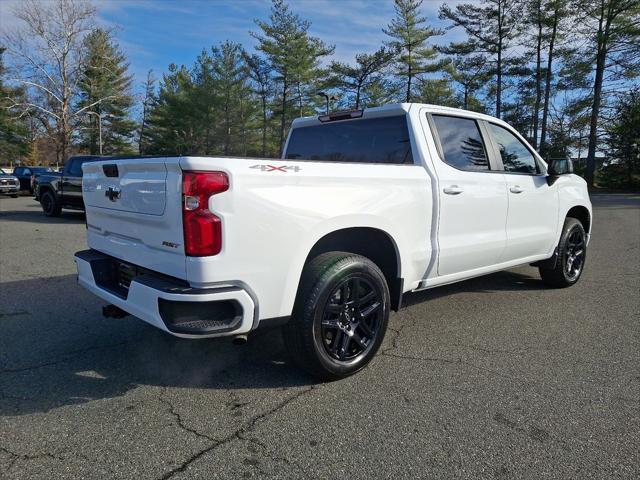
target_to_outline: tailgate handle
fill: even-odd
[[[103,165],[103,171],[106,177],[117,177],[119,176],[117,164],[107,164],[107,165]]]

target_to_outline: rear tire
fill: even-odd
[[[17,194],[11,194],[11,197],[14,198],[18,198],[19,195]]]
[[[581,222],[575,218],[567,217],[564,223],[562,234],[557,249],[557,259],[554,268],[547,268],[539,267],[539,272],[544,283],[549,286],[555,288],[565,288],[573,285],[578,282],[584,268],[587,250],[586,245],[586,234],[583,226]]]
[[[365,367],[375,355],[383,340],[388,324],[390,300],[389,290],[384,276],[376,264],[365,257],[344,252],[328,252],[320,255],[310,261],[304,269],[291,321],[283,329],[285,344],[295,364],[321,380],[336,380],[353,374]]]
[[[52,192],[46,191],[41,194],[40,201],[45,216],[52,217],[57,217],[61,215],[61,211],[62,209]]]

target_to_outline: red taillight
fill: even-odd
[[[190,256],[209,256],[218,254],[221,250],[222,244],[222,229],[221,220],[208,209],[209,198],[213,195],[226,191],[229,187],[228,176],[222,172],[208,172],[187,171],[183,173],[183,223],[186,254]]]

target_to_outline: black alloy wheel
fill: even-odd
[[[367,279],[354,274],[335,288],[325,306],[320,326],[319,337],[328,355],[337,361],[348,363],[357,362],[358,358],[366,355],[368,351],[374,344],[380,329],[383,302],[381,290],[375,286]]]
[[[584,232],[582,229],[573,229],[570,233],[567,239],[566,249],[565,249],[563,261],[566,276],[568,280],[573,281],[577,279],[580,275],[585,258],[586,244]]]
[[[40,201],[43,211],[46,216],[52,217],[59,216],[61,212],[61,208],[58,204],[53,194],[49,191],[45,191],[40,197]]]
[[[546,265],[543,263],[539,268],[540,275],[544,283],[549,286],[556,288],[563,288],[571,286],[577,283],[583,272],[586,260],[587,246],[587,236],[584,227],[577,218],[567,217],[564,223],[563,229],[557,249],[557,260],[551,265]]]
[[[375,355],[384,338],[390,313],[390,296],[386,278],[378,266],[368,258],[356,254],[336,251],[320,254],[308,262],[304,269],[291,320],[282,328],[287,349],[296,365],[322,380],[335,380],[354,374],[366,366]]]

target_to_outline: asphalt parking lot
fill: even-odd
[[[73,252],[86,248],[84,215],[66,211],[61,219],[46,219],[32,198],[0,198],[0,479],[115,478],[157,479],[274,477],[279,478],[638,478],[640,474],[640,195],[594,195],[595,225],[585,272],[578,286],[564,290],[544,289],[534,268],[524,267],[407,297],[404,309],[393,315],[382,352],[361,374],[339,382],[318,385],[290,365],[277,330],[258,333],[244,347],[232,346],[229,340],[177,340],[134,318],[103,320],[100,301],[76,285]]]

